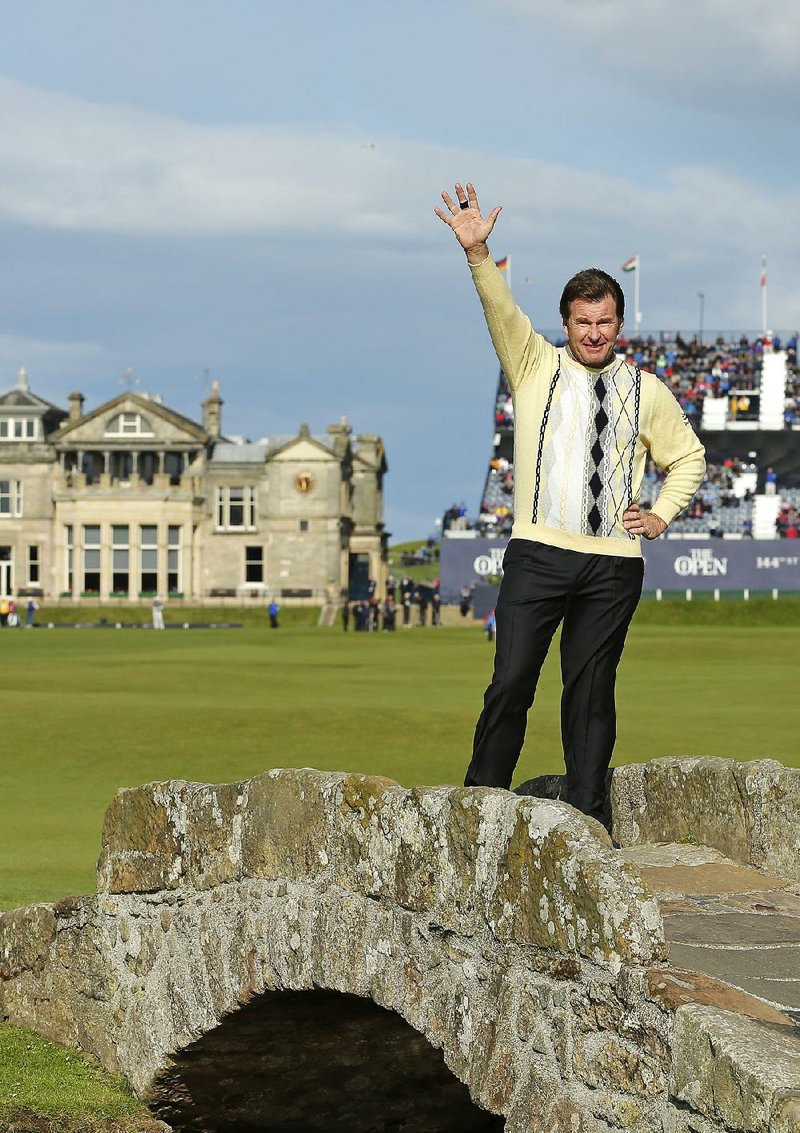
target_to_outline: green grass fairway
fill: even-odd
[[[289,623],[277,631],[251,627],[230,631],[47,630],[0,632],[4,668],[3,789],[0,804],[0,908],[93,891],[103,812],[117,788],[172,777],[215,783],[249,777],[274,766],[308,766],[385,774],[405,784],[461,783],[493,655],[478,628],[420,629],[371,636]],[[630,634],[618,682],[619,733],[615,763],[639,761],[663,755],[714,754],[739,758],[772,757],[800,767],[796,690],[800,626],[648,625],[644,605]],[[558,723],[558,654],[550,657],[539,690],[516,780],[562,769]]]

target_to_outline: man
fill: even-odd
[[[614,345],[623,325],[624,295],[616,280],[596,268],[580,272],[566,284],[559,304],[568,345],[558,350],[537,333],[517,306],[490,254],[487,243],[501,209],[482,216],[474,186],[455,184],[455,200],[443,192],[446,209],[435,210],[465,251],[497,355],[512,392],[515,424],[515,503],[512,535],[504,559],[504,575],[496,608],[496,648],[493,680],[486,692],[465,784],[509,787],[520,752],[540,670],[557,627],[563,621],[561,641],[562,694],[561,723],[567,778],[567,802],[599,820],[603,809],[604,783],[616,736],[615,680],[627,630],[641,593],[643,574],[640,540],[657,538],[697,491],[705,472],[704,450],[670,391],[655,377],[615,356]],[[645,511],[637,503],[648,454],[667,474],[653,508]]]
[[[161,598],[157,596],[153,598],[152,607],[152,624],[154,629],[159,630],[164,630],[165,626],[164,619],[164,604]]]

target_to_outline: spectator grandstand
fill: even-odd
[[[692,504],[672,524],[666,537],[797,538],[800,501],[800,439],[792,434],[800,430],[800,373],[797,356],[797,333],[778,335],[719,334],[710,341],[684,338],[680,333],[662,332],[657,336],[618,339],[619,354],[629,363],[654,373],[672,390],[706,446],[709,472]],[[513,524],[513,446],[514,414],[511,394],[504,374],[500,370],[494,403],[494,436],[477,519],[469,520],[463,505],[449,509],[443,518],[443,530],[451,534],[473,533],[483,536],[508,536]],[[662,475],[651,462],[647,468],[640,499],[646,506],[655,500]],[[552,335],[556,346],[564,342]]]

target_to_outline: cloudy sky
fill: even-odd
[[[492,248],[496,258],[509,254],[516,299],[543,330],[557,327],[557,300],[566,277],[592,263],[616,273],[626,258],[640,254],[643,327],[697,330],[701,290],[705,294],[705,328],[758,328],[761,255],[769,255],[769,323],[778,330],[800,325],[800,165],[795,117],[800,100],[800,7],[785,0],[766,7],[753,0],[339,0],[71,0],[34,0],[5,8],[0,86],[0,237],[3,253],[0,359],[5,389],[25,364],[33,390],[61,405],[78,388],[91,408],[120,392],[123,373],[132,369],[139,386],[195,419],[210,376],[221,381],[224,431],[250,437],[292,432],[305,420],[318,433],[345,414],[356,432],[381,433],[388,453],[387,524],[396,539],[424,537],[447,505],[463,499],[475,513],[491,443],[496,365],[460,252],[432,208],[455,179],[474,180],[484,206],[504,205]]]

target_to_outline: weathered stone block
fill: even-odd
[[[56,934],[56,919],[52,905],[38,904],[0,914],[0,981],[10,980],[26,970],[40,970],[47,960]]]
[[[203,787],[190,797],[188,807],[188,827],[187,844],[192,885],[200,890],[239,879],[242,873],[242,814],[246,795],[244,782]]]
[[[785,767],[773,760],[739,762],[718,758],[669,758],[616,769],[611,786],[614,837],[624,846],[642,842],[694,842],[716,848],[730,858],[788,878],[800,878],[800,769]]]
[[[176,780],[165,782],[155,782],[137,788],[119,790],[106,812],[103,829],[103,844],[98,866],[98,890],[112,893],[143,892],[173,889],[183,884],[189,865],[187,834],[188,830],[188,804],[192,795],[200,789],[200,785]]]
[[[800,1092],[793,1095],[776,1098],[771,1119],[770,1133],[800,1133]]]
[[[544,1119],[539,1123],[530,1125],[532,1130],[546,1130],[550,1133],[597,1133],[599,1126],[585,1106],[568,1098],[562,1098],[553,1104]]]
[[[660,1116],[651,1099],[639,1099],[623,1094],[601,1090],[591,1090],[586,1100],[596,1123],[592,1128],[601,1133],[607,1133],[611,1130],[619,1130],[632,1133],[666,1133]]]
[[[394,785],[391,780],[339,773],[321,773],[312,769],[276,769],[249,781],[242,819],[242,868],[245,876],[309,881],[324,877],[352,880],[359,872],[362,844],[378,798],[385,789]]]
[[[497,881],[490,896],[489,919],[496,937],[579,954],[597,960],[608,960],[614,954],[627,960],[664,957],[663,928],[656,901],[647,892],[635,872],[621,866],[617,858],[595,835],[594,825],[565,804],[557,802],[533,802],[526,800],[518,802],[505,846],[495,851]]]
[[[670,1093],[676,1098],[712,1121],[721,1122],[729,1129],[749,1133],[768,1133],[773,1109],[784,1096],[800,1095],[800,1041],[791,1029],[764,1024],[716,1008],[687,1004],[678,1009],[675,1015]]]
[[[486,807],[492,798],[511,816],[506,804],[514,799],[510,794],[486,789],[418,788],[404,794],[387,809],[384,839],[389,834],[389,844],[382,850],[383,860],[395,859],[394,877],[387,869],[384,893],[415,912],[428,913],[444,928],[455,932],[473,930],[486,921],[487,895],[494,881],[493,854],[504,840],[494,841],[491,819],[487,820]],[[378,860],[371,846],[370,863]],[[390,847],[393,839],[396,844],[396,852]]]
[[[643,1098],[652,1098],[662,1093],[665,1085],[663,1074],[659,1065],[634,1047],[609,1033],[583,1035],[576,1044],[574,1059],[575,1071],[584,1083],[594,1089],[610,1090]]]
[[[614,838],[623,845],[645,842],[669,842],[694,841],[717,848],[729,857],[746,862],[750,861],[750,822],[747,807],[742,797],[732,760],[699,758],[661,758],[644,765],[617,768],[612,779],[612,809]]]
[[[735,764],[734,769],[749,816],[751,845],[750,860],[753,865],[787,878],[800,879],[800,768],[788,768],[773,760],[761,760],[748,763]]]

